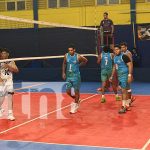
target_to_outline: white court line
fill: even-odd
[[[16,90],[20,90],[30,88],[36,86],[43,85],[44,84],[48,84],[46,83],[37,83],[39,84],[35,84],[28,86],[27,86],[20,88],[14,89],[16,92]]]
[[[127,149],[131,150],[131,148],[124,148],[112,147],[102,146],[88,145],[80,145],[76,144],[78,145],[73,144],[69,144],[55,143],[49,143],[43,142],[29,141],[15,140],[0,140],[0,141],[5,142],[18,142],[27,143],[31,143],[35,144],[33,143],[38,144],[53,145],[68,146],[81,147],[85,147],[100,148],[109,148],[122,150]],[[139,149],[133,149],[132,147],[132,150],[141,150]]]
[[[58,109],[52,111],[43,115],[30,120],[15,126],[6,130],[0,132],[0,134],[2,134],[14,129],[18,128],[19,127],[27,124],[36,120],[44,117],[56,112],[64,109],[70,106],[72,104],[68,104],[70,105],[67,105]],[[95,96],[99,94],[95,94],[93,95],[81,100],[81,102],[82,102]]]
[[[147,150],[145,149],[149,146],[147,145],[150,145],[150,139],[149,139],[142,148],[141,150]]]
[[[20,88],[14,89],[14,91],[23,89],[32,88],[32,87],[46,84],[48,83],[37,83],[39,84],[35,84],[28,86],[27,86]],[[19,95],[25,93],[29,93],[31,91],[27,92],[22,92],[14,93],[14,95]]]

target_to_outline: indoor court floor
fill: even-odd
[[[14,112],[16,119],[15,121],[10,121],[5,119],[7,112],[5,112],[4,117],[0,121],[0,149],[5,150],[77,150],[134,150],[132,149],[150,150],[150,84],[146,83],[134,82],[132,85],[133,94],[136,98],[135,102],[132,104],[131,111],[129,111],[125,114],[118,114],[118,110],[121,105],[121,101],[115,101],[113,93],[107,93],[106,98],[107,99],[106,103],[100,103],[100,94],[95,90],[101,85],[97,82],[83,82],[81,86],[81,103],[77,113],[75,114],[70,114],[70,104],[73,100],[65,94],[65,82],[24,82],[22,83],[15,83],[14,108]],[[3,105],[6,106],[7,100]]]

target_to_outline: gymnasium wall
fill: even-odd
[[[83,7],[67,8],[51,9],[43,10],[39,10],[39,20],[45,20],[49,22],[55,22],[59,23],[75,25],[80,26],[92,26],[99,25],[101,19],[102,21],[103,17],[103,13],[106,11],[110,12],[109,13],[109,17],[114,21],[114,24],[129,24],[130,22],[130,8],[128,4],[125,5],[121,4],[123,5],[119,5],[105,6],[99,6],[95,7],[89,6]],[[123,8],[125,13],[122,13],[122,6]],[[129,13],[126,13],[127,12]],[[46,15],[47,14],[49,15]]]
[[[148,3],[137,3],[136,6],[137,11],[136,15],[136,19],[138,20],[136,20],[138,24],[146,23],[150,23],[150,2]]]
[[[57,8],[52,8],[54,9],[46,8],[40,8],[38,13],[39,17],[39,20],[43,21],[52,22],[71,25],[82,26],[95,26],[99,25],[100,20],[104,19],[103,18],[103,12],[107,11],[109,14],[109,19],[110,17],[113,21],[115,25],[123,25],[130,24],[130,5],[128,4],[117,4],[113,5],[108,5],[88,6],[77,7]],[[136,15],[137,19],[137,23],[149,23],[150,17],[150,3],[146,2],[148,3],[137,3],[136,8],[137,6],[137,11]],[[29,19],[33,19],[33,11],[34,10],[30,9],[29,10],[19,11],[2,11],[1,14],[3,15],[16,17],[21,18]],[[0,28],[11,28],[15,27],[14,23],[10,22],[8,23],[2,20],[0,20]],[[30,28],[34,26],[26,26],[26,24],[20,28],[26,27],[24,28]],[[17,29],[17,24],[16,27]]]

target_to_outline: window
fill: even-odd
[[[17,1],[17,10],[25,10],[25,1]]]
[[[68,7],[68,0],[60,0],[60,7]]]
[[[14,0],[10,2],[7,2],[7,9],[8,11],[21,10],[25,10],[25,0]]]
[[[146,1],[144,0],[136,0],[136,3],[144,3]]]
[[[121,0],[121,4],[130,4],[130,0]]]
[[[15,10],[15,2],[7,2],[7,10],[10,11]]]
[[[97,5],[101,5],[112,4],[120,4],[121,0],[97,0]]]
[[[48,0],[48,8],[57,8],[57,0]]]
[[[97,0],[97,5],[103,5],[107,4],[107,0]]]
[[[109,0],[109,4],[119,4],[119,0]]]

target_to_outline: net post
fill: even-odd
[[[37,0],[33,0],[33,16],[34,20],[38,21],[38,1]],[[37,30],[38,28],[38,24],[34,23],[34,29]]]

